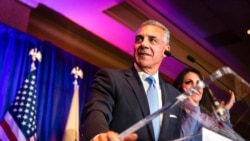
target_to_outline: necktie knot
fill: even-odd
[[[153,76],[150,76],[146,78],[146,80],[149,84],[150,85],[154,84],[155,82],[155,80]]]

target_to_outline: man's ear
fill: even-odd
[[[170,53],[171,49],[170,45],[165,45],[165,50],[169,51]]]
[[[168,56],[167,57],[171,56],[171,51],[170,53],[171,47],[168,45],[165,46],[164,57]]]

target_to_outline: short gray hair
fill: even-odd
[[[143,22],[139,28],[139,29],[144,26],[149,25],[153,25],[158,27],[162,29],[165,33],[163,38],[163,42],[166,44],[169,44],[170,38],[170,32],[167,27],[158,21],[154,20],[148,20],[144,22]]]

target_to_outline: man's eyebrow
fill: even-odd
[[[147,36],[152,38],[157,37],[153,35],[149,35]]]
[[[143,35],[139,35],[141,34],[137,35],[135,36],[137,37],[143,37]]]

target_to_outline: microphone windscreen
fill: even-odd
[[[171,56],[171,52],[166,50],[165,50],[164,54],[169,57]]]
[[[195,62],[195,58],[189,55],[188,54],[187,59],[190,60],[191,62]]]

